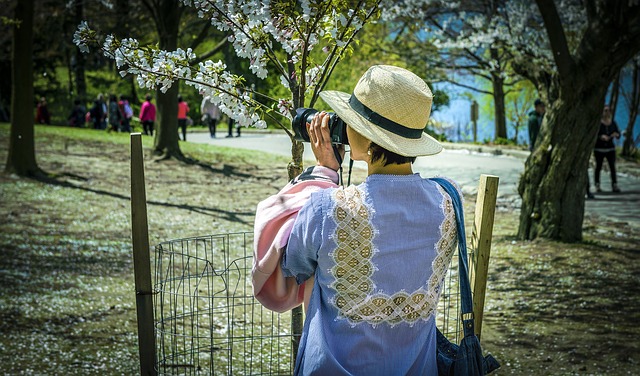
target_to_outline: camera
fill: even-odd
[[[294,139],[299,141],[310,142],[309,136],[307,130],[306,123],[311,123],[318,111],[312,108],[296,108],[296,114],[292,122],[292,127],[295,135]],[[334,113],[330,112],[328,114],[330,115],[328,124],[330,133],[331,141],[334,144],[348,144],[348,140],[346,130],[346,123]]]

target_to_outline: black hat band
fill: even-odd
[[[367,120],[394,134],[411,139],[419,139],[422,137],[423,129],[415,129],[406,127],[387,118],[375,112],[358,100],[354,94],[352,94],[349,100],[349,104],[352,109]]]

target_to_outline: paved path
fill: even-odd
[[[517,192],[517,183],[524,170],[524,162],[528,153],[521,151],[511,151],[502,155],[495,155],[490,147],[483,146],[450,144],[445,151],[435,156],[418,158],[413,169],[426,177],[445,175],[457,181],[465,193],[475,194],[480,173],[500,176],[498,198],[501,205],[517,208],[520,206],[520,198]],[[586,200],[586,212],[629,223],[640,228],[640,175],[629,173],[618,173],[618,182],[622,191],[621,195],[608,192],[597,194],[596,200]],[[279,134],[244,133],[238,138],[210,138],[209,133],[189,133],[187,137],[190,142],[205,143],[214,145],[265,151],[290,157],[290,142],[287,136]],[[602,171],[602,186],[605,191],[610,191],[609,172]],[[311,161],[315,160],[310,148],[306,146],[304,156],[305,160]],[[363,162],[357,162],[353,165],[358,168],[367,168]],[[589,176],[593,178],[593,171],[590,170]]]

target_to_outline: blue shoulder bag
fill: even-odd
[[[485,375],[499,368],[500,364],[491,355],[483,356],[479,340],[474,331],[474,319],[472,297],[468,273],[466,239],[464,223],[464,214],[461,200],[457,190],[448,180],[441,178],[431,178],[445,190],[452,199],[457,225],[459,261],[459,279],[461,306],[461,317],[463,325],[464,336],[459,345],[450,342],[438,329],[437,334],[437,363],[439,376]]]

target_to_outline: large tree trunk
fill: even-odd
[[[614,119],[617,107],[619,96],[620,88],[621,72],[618,72],[614,78],[612,82],[612,86],[611,93],[609,99],[607,103],[608,103],[611,109],[611,114]]]
[[[88,100],[87,95],[87,90],[85,74],[86,56],[79,48],[75,48],[75,64],[74,69],[76,85],[76,90],[77,98],[81,100],[85,105]],[[74,17],[75,25],[79,25],[84,18],[83,11],[83,0],[76,0],[74,6]]]
[[[36,164],[34,141],[34,123],[33,102],[34,98],[33,81],[33,32],[34,0],[25,0],[17,2],[15,10],[15,19],[20,21],[13,26],[12,74],[11,128],[7,161],[5,171],[22,176],[38,176],[41,172]]]
[[[553,238],[568,242],[580,241],[582,237],[582,226],[584,214],[584,198],[587,187],[587,173],[589,157],[595,141],[603,102],[605,98],[607,81],[603,79],[577,91],[562,91],[560,97],[548,110],[545,116],[535,149],[525,163],[525,172],[519,184],[519,191],[522,201],[518,236],[522,239],[533,239],[537,237]]]
[[[640,105],[640,65],[639,60],[634,60],[632,78],[632,92],[626,99],[629,109],[629,117],[626,129],[624,133],[625,138],[624,139],[622,154],[624,156],[632,156],[635,150],[634,133],[635,120],[637,118]]]
[[[550,96],[557,90],[557,100],[552,102],[545,118],[534,150],[525,163],[525,171],[519,185],[522,202],[518,236],[523,239],[532,239],[540,236],[570,242],[582,240],[582,225],[584,214],[584,197],[586,192],[588,159],[594,144],[608,85],[626,62],[640,50],[640,8],[625,2],[584,2],[589,23],[577,49],[572,53],[566,38],[559,14],[553,0],[535,0],[544,22],[557,70],[550,78]],[[624,40],[618,36],[629,34]]]
[[[179,146],[178,140],[178,127],[177,122],[179,85],[176,82],[170,89],[163,93],[159,90],[157,92],[157,98],[159,121],[159,126],[155,137],[154,148],[154,153],[166,157],[174,157],[180,159],[184,158]],[[172,51],[176,49],[182,8],[178,0],[160,0],[156,6],[154,17],[159,38],[159,48],[165,50]]]
[[[495,127],[495,139],[502,138],[507,140],[506,115],[505,103],[504,84],[504,80],[499,74],[491,72],[492,79],[494,103]]]

